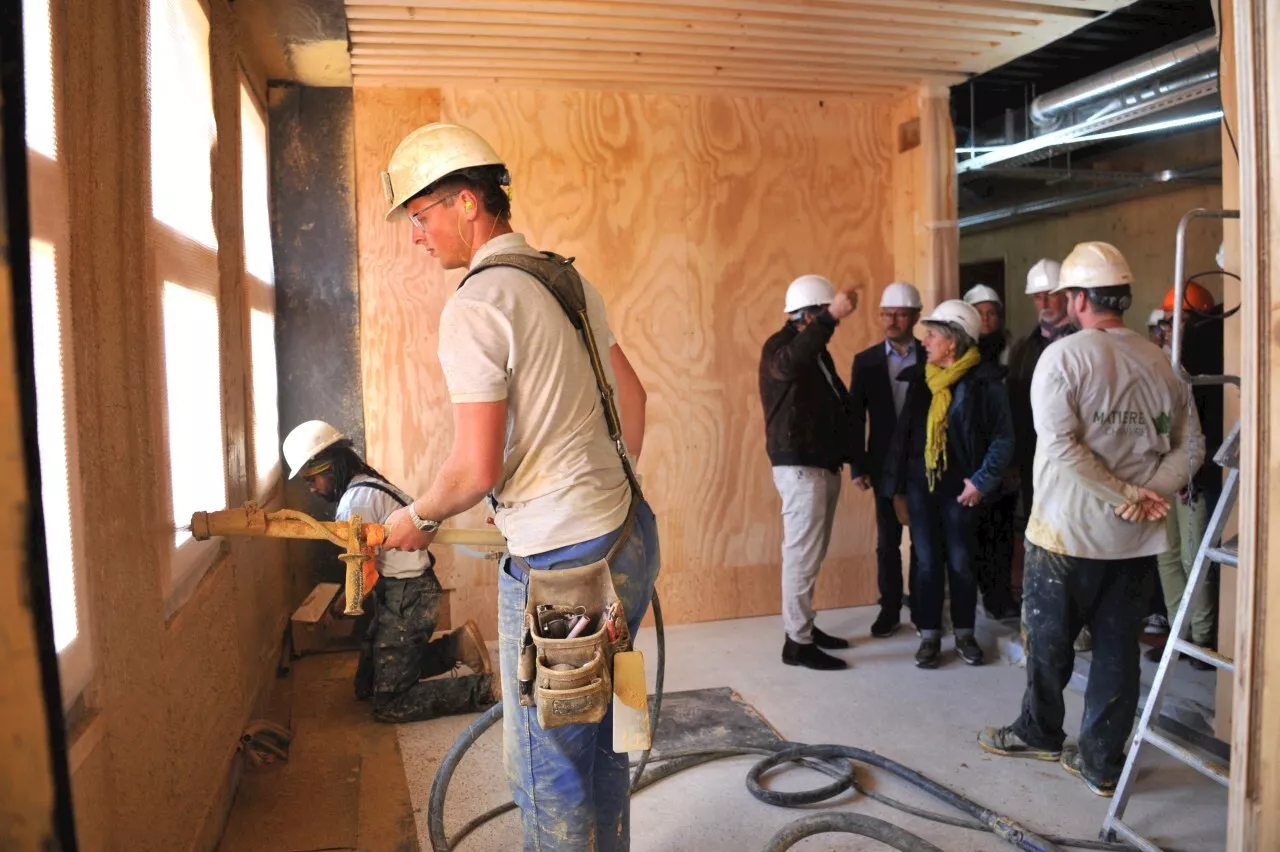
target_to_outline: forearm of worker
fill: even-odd
[[[1063,471],[1078,481],[1085,489],[1104,502],[1116,506],[1128,504],[1138,499],[1137,486],[1119,479],[1077,436],[1084,430],[1075,401],[1068,387],[1052,378],[1044,378],[1038,373],[1033,384],[1032,396],[1034,421],[1038,438],[1038,452],[1061,467]]]
[[[776,349],[770,355],[769,369],[775,379],[788,380],[794,378],[798,365],[812,363],[832,336],[838,321],[824,308],[816,317],[787,344]]]
[[[1006,394],[1002,391],[993,391],[988,395],[986,420],[992,427],[992,435],[981,467],[971,478],[974,485],[985,497],[990,496],[1000,488],[1006,471],[1012,462],[1014,450],[1014,437],[1011,412]]]
[[[620,346],[615,343],[609,350],[611,364],[617,387],[619,414],[621,420],[624,441],[630,454],[638,461],[643,445],[645,431],[647,395],[642,383]]]
[[[425,494],[413,503],[420,518],[443,521],[472,507],[493,489],[501,474],[504,458],[506,427],[506,400],[493,402],[454,403],[454,441],[450,453]]]
[[[1168,499],[1187,486],[1193,473],[1199,469],[1204,460],[1205,448],[1197,411],[1193,405],[1187,405],[1188,415],[1176,419],[1171,430],[1171,451],[1163,457],[1155,473],[1144,486]]]

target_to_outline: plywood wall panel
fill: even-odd
[[[505,157],[514,177],[514,224],[537,246],[570,255],[606,298],[611,326],[649,390],[648,431],[639,470],[659,520],[664,559],[660,587],[668,620],[687,621],[778,612],[781,510],[767,461],[756,377],[760,346],[782,324],[781,297],[793,276],[814,271],[861,290],[864,308],[838,330],[831,349],[846,380],[853,354],[879,337],[873,297],[893,273],[889,106],[853,100],[661,96],[556,90],[486,90],[438,89],[439,117],[475,128]],[[451,440],[447,399],[435,352],[440,307],[459,273],[440,274],[426,256],[410,247],[408,228],[383,226],[377,172],[402,134],[431,118],[432,90],[357,89],[355,113],[366,421],[370,458],[383,472],[419,492],[429,483]],[[817,595],[821,607],[869,603],[875,599],[874,514],[869,496],[847,489]],[[490,632],[497,600],[492,565],[441,554],[441,574],[455,588],[454,621],[473,616]],[[462,523],[478,523],[483,516],[474,511]]]

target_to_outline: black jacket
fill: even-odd
[[[997,366],[984,362],[974,368],[953,386],[951,407],[948,412],[948,441],[954,453],[948,452],[948,468],[971,480],[986,499],[1000,491],[1006,469],[1012,458],[1014,442],[1008,400],[1002,381],[1002,372]],[[926,438],[926,425],[932,394],[925,381],[924,362],[903,371],[898,380],[909,384],[906,403],[887,458],[879,491],[884,497],[905,492],[909,471],[916,460],[923,461]]]
[[[839,377],[826,345],[838,323],[825,309],[801,332],[790,321],[764,344],[759,369],[759,386],[766,427],[766,449],[773,466],[811,466],[836,471],[852,459],[853,441],[848,412],[848,392]]]
[[[854,478],[865,475],[871,478],[873,486],[878,484],[885,459],[888,454],[898,420],[891,389],[885,340],[881,341],[856,355],[853,362],[850,387],[850,416],[853,433],[853,455],[851,474]],[[926,353],[918,339],[914,344],[917,365],[925,363]],[[870,421],[869,435],[867,428],[868,417]]]
[[[1028,504],[1024,509],[1029,510],[1030,490],[1033,464],[1037,441],[1031,406],[1031,384],[1035,368],[1042,354],[1052,342],[1045,338],[1038,323],[1026,337],[1018,339],[1011,351],[1006,382],[1015,438],[1015,447],[1013,463],[1026,489],[1025,494]],[[1068,325],[1062,337],[1073,333],[1075,329]]]
[[[1205,459],[1199,470],[1193,474],[1193,481],[1198,489],[1218,495],[1222,486],[1222,470],[1212,461],[1224,439],[1224,420],[1223,387],[1219,386],[1192,386],[1192,392],[1205,441]],[[1185,328],[1182,365],[1190,375],[1222,375],[1224,368],[1224,326],[1221,306],[1214,308],[1213,317],[1191,316]]]

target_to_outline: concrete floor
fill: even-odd
[[[983,725],[1009,723],[1016,715],[1025,679],[1024,670],[1002,659],[975,669],[962,664],[944,640],[945,665],[937,671],[919,671],[910,662],[918,640],[906,628],[890,640],[873,640],[868,634],[875,607],[821,612],[818,623],[826,632],[854,639],[855,648],[841,654],[853,664],[847,672],[823,673],[780,665],[782,630],[777,616],[678,626],[667,629],[667,690],[732,686],[787,739],[817,743],[840,743],[874,750],[902,762],[1039,832],[1096,838],[1108,805],[1053,763],[990,757],[978,749],[974,738]],[[669,852],[760,849],[776,830],[804,813],[762,805],[747,793],[743,780],[752,760],[742,757],[692,769],[644,791],[632,803],[632,849],[636,852]],[[1129,810],[1129,822],[1173,850],[1221,850],[1225,842],[1225,790],[1163,755],[1144,752],[1144,773]],[[495,729],[473,747],[453,780],[445,816],[451,833],[474,815],[510,799],[500,757],[500,734]],[[429,849],[426,824],[428,794],[439,758],[473,717],[457,717],[397,727],[422,848]],[[848,795],[834,806],[886,819],[924,837],[948,852],[1011,849],[992,835],[937,824]],[[460,844],[463,850],[511,850],[520,848],[519,817],[507,813]],[[846,835],[819,835],[792,847],[798,850],[884,850],[875,841]],[[903,783],[868,768],[871,784],[883,793],[932,810],[946,809]],[[826,783],[825,777],[795,768],[773,774],[776,789],[801,789]],[[1067,692],[1068,732],[1075,733],[1082,708],[1082,696]],[[643,632],[638,643],[651,667],[657,657],[652,630]],[[997,643],[979,627],[979,639],[994,653]]]

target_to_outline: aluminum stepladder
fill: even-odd
[[[1162,852],[1159,846],[1140,835],[1122,819],[1137,778],[1137,766],[1143,746],[1153,746],[1225,787],[1229,782],[1229,766],[1211,754],[1171,736],[1157,726],[1176,663],[1183,654],[1228,672],[1234,671],[1234,661],[1212,650],[1192,644],[1187,638],[1194,602],[1208,579],[1210,563],[1239,567],[1237,539],[1222,542],[1222,535],[1238,497],[1240,473],[1239,465],[1240,426],[1238,420],[1212,461],[1227,471],[1226,481],[1197,552],[1182,599],[1172,620],[1170,631],[1147,702],[1140,717],[1121,777],[1104,822],[1101,837],[1108,840],[1122,838],[1142,852]],[[1173,320],[1172,366],[1177,373],[1192,386],[1240,384],[1237,376],[1187,376],[1181,365],[1182,328],[1185,288],[1185,235],[1188,224],[1195,218],[1238,219],[1238,211],[1210,211],[1198,209],[1185,214],[1178,227],[1176,249],[1175,294]]]

